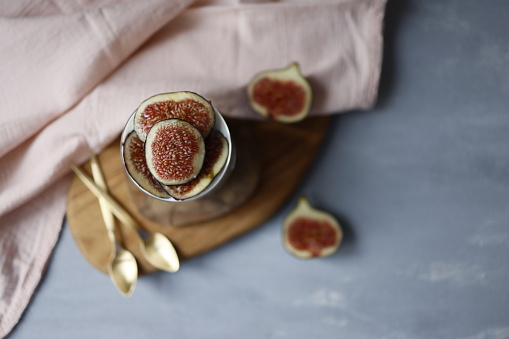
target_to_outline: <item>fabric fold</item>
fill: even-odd
[[[8,334],[20,317],[37,285],[58,237],[64,215],[71,163],[83,163],[91,150],[99,152],[118,136],[129,116],[142,100],[157,93],[186,90],[197,92],[209,99],[226,116],[245,119],[261,119],[248,106],[245,87],[252,76],[261,71],[284,67],[296,60],[315,91],[311,115],[335,114],[358,109],[369,109],[375,104],[380,74],[383,42],[382,35],[385,0],[287,1],[272,2],[264,1],[203,0],[194,3],[190,0],[92,0],[86,3],[63,0],[41,1],[35,4],[27,0],[16,2],[0,0],[0,71],[8,83],[0,94],[4,109],[0,117],[0,288],[0,338]]]
[[[9,85],[0,94],[6,112],[16,112],[16,114],[3,114],[0,129],[0,157],[46,126],[49,122],[70,109],[151,36],[181,12],[193,1],[187,0],[164,2],[156,0],[122,2],[116,5],[56,16],[8,18],[0,17],[0,53],[3,57],[0,66],[0,73],[8,75]]]

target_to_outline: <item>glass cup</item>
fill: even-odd
[[[143,217],[162,225],[183,226],[205,222],[217,218],[226,214],[247,201],[255,191],[259,180],[260,172],[259,159],[256,152],[254,132],[249,122],[238,120],[231,120],[227,123],[218,110],[214,107],[215,115],[215,123],[214,130],[221,132],[228,142],[228,156],[225,165],[205,190],[193,197],[187,199],[179,200],[171,197],[163,198],[158,197],[145,190],[132,178],[127,170],[129,194],[135,206]],[[126,138],[134,129],[134,119],[135,113],[133,113],[126,124],[121,135],[121,150],[122,162],[125,170],[124,147]]]

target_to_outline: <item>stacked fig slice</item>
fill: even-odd
[[[220,132],[213,130],[215,122],[215,112],[210,102],[194,92],[174,92],[155,95],[142,102],[136,111],[134,117],[134,131],[126,138],[124,146],[124,159],[127,171],[140,187],[149,193],[160,198],[166,198],[171,197],[178,200],[188,199],[197,195],[207,188],[214,178],[224,166],[228,157],[228,143],[226,139]]]
[[[225,137],[220,133],[214,130],[206,140],[205,145],[205,152],[204,162],[200,172],[196,178],[188,182],[178,185],[163,185],[163,187],[169,195],[177,199],[187,199],[196,195],[204,190],[211,183],[214,178],[221,170],[226,162],[228,146]]]

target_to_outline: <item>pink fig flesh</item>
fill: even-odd
[[[215,123],[215,113],[210,102],[194,92],[182,91],[184,92],[177,92],[158,94],[147,99],[140,104],[135,114],[135,130],[141,140],[146,142],[146,136],[155,123],[162,120],[171,119],[179,119],[184,120],[190,123],[198,129],[205,139],[210,133]]]
[[[256,75],[250,82],[247,88],[249,102],[254,111],[263,116],[272,118],[274,120],[286,123],[291,123],[299,121],[305,118],[308,114],[311,106],[312,94],[311,86],[303,76],[297,63],[292,63],[291,65],[283,69],[274,70],[262,72]]]
[[[203,138],[199,130],[186,121],[178,119],[170,119],[157,122],[147,135],[147,139],[145,145],[145,155],[147,163],[147,167],[156,180],[165,185],[179,185],[189,182],[197,177],[203,165],[205,154],[205,146]]]
[[[153,177],[148,168],[145,158],[144,144],[138,137],[135,132],[131,132],[125,140],[124,149],[124,163],[129,174],[140,187],[150,193],[158,197],[166,197],[168,196]]]
[[[283,227],[283,241],[285,248],[292,254],[303,259],[328,256],[336,252],[340,245],[343,237],[342,231],[338,221],[329,213],[313,208],[303,196],[297,206],[285,219]]]
[[[203,166],[197,178],[185,184],[170,186],[164,186],[164,188],[169,195],[177,199],[188,199],[195,196],[203,191],[207,188],[214,178],[221,170],[225,165],[228,155],[228,143],[222,134],[217,131],[213,131],[205,141],[205,157]]]

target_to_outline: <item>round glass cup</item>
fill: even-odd
[[[232,120],[227,123],[218,110],[214,108],[215,114],[215,124],[213,129],[218,131],[226,138],[228,145],[228,154],[226,162],[222,169],[214,178],[205,190],[190,198],[181,200],[169,196],[164,198],[158,197],[143,189],[132,177],[127,170],[124,157],[124,147],[125,141],[129,134],[134,131],[134,112],[129,118],[121,135],[120,148],[123,166],[128,178],[128,188],[130,197],[141,215],[150,220],[162,225],[182,226],[205,222],[223,216],[247,201],[254,192],[258,184],[260,171],[259,160],[255,146],[253,130],[249,122],[238,120]]]

